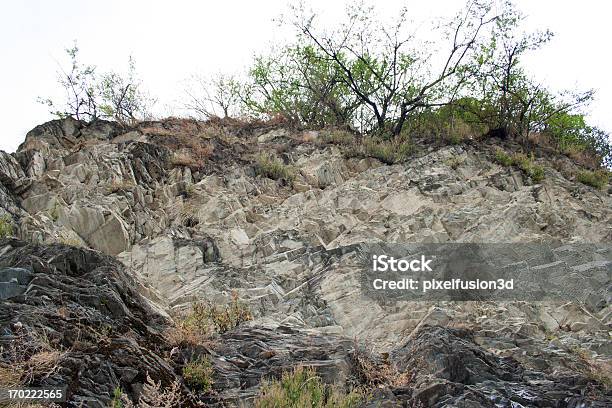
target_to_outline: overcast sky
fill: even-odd
[[[125,69],[129,55],[134,57],[138,71],[148,89],[159,99],[158,112],[172,113],[168,107],[180,99],[185,79],[194,73],[241,72],[255,52],[261,52],[287,36],[273,20],[286,8],[287,0],[248,1],[124,0],[89,1],[85,0],[22,0],[18,1],[3,1],[0,10],[0,54],[3,62],[0,66],[0,111],[3,119],[0,131],[0,149],[13,152],[31,128],[52,118],[46,107],[36,102],[37,97],[60,95],[56,82],[58,62],[65,62],[64,49],[77,40],[82,62],[97,65],[101,71]],[[608,42],[612,37],[609,2],[599,0],[566,1],[554,0],[515,0],[517,5],[527,16],[530,28],[550,28],[556,35],[551,43],[527,61],[528,67],[538,79],[557,89],[576,88],[597,90],[596,100],[590,109],[589,116],[593,124],[612,132],[612,82],[610,78],[610,47]],[[389,0],[376,2],[382,13],[391,13],[402,4],[408,4],[409,13],[417,20],[429,16],[446,15],[457,8],[460,1],[448,0],[407,1]],[[322,10],[326,19],[332,22],[342,18],[343,1],[313,0],[309,2],[315,10]]]

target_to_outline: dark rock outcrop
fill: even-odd
[[[116,387],[120,387],[131,396],[137,393],[148,375],[164,384],[174,381],[175,375],[171,366],[162,358],[165,343],[160,331],[167,322],[135,289],[135,284],[118,261],[98,252],[61,245],[37,246],[16,240],[0,240],[0,280],[12,282],[21,289],[6,292],[0,308],[0,343],[2,347],[2,363],[15,366],[37,354],[48,353],[48,371],[39,373],[35,370],[29,382],[31,386],[68,386],[69,406],[107,407]]]
[[[612,394],[595,381],[579,373],[561,373],[550,375],[527,369],[511,357],[500,357],[486,351],[474,342],[473,334],[468,330],[446,328],[437,326],[428,326],[423,328],[403,347],[393,352],[393,358],[400,371],[410,370],[415,373],[412,401],[419,401],[426,407],[541,407],[607,407],[612,400]]]

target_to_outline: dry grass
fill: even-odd
[[[114,390],[114,394],[110,406],[112,408],[169,408],[182,407],[184,400],[184,396],[181,390],[181,384],[176,380],[168,387],[162,387],[160,382],[156,382],[147,374],[147,379],[143,386],[138,402],[135,405],[119,387]]]
[[[388,386],[395,387],[406,387],[412,383],[414,379],[414,372],[405,372],[401,373],[397,371],[387,359],[378,362],[373,356],[362,348],[355,342],[353,353],[351,355],[352,360],[361,382],[370,387]]]
[[[590,171],[585,170],[578,173],[576,179],[580,182],[600,190],[604,188],[608,183],[610,177],[610,173],[606,170],[602,170]]]
[[[203,167],[208,159],[211,157],[214,151],[214,146],[207,142],[198,141],[198,142],[191,141],[189,142],[185,142],[185,147],[174,153],[171,159],[171,163],[175,166],[189,167],[193,169],[199,169]]]
[[[23,385],[22,378],[24,377],[25,371],[21,364],[9,363],[11,364],[0,363],[0,388],[6,389]]]
[[[184,118],[170,117],[159,121],[149,122],[143,122],[139,124],[139,130],[145,134],[154,136],[167,137],[210,139],[220,137],[222,138],[230,135],[245,136],[251,136],[257,131],[282,127],[286,127],[291,125],[287,119],[281,115],[272,115],[266,120],[250,118],[225,118],[213,117],[205,121],[188,118]]]
[[[269,154],[261,154],[257,156],[255,166],[255,171],[257,175],[275,180],[283,181],[290,185],[292,185],[295,180],[295,172],[291,166],[286,165],[279,159]]]
[[[341,392],[338,388],[324,384],[313,368],[298,366],[291,372],[284,372],[280,380],[264,381],[258,397],[255,402],[256,408],[347,408],[360,406],[367,398],[366,394],[358,389],[352,391],[348,393]]]
[[[414,151],[414,145],[409,141],[401,137],[397,137],[393,139],[386,140],[370,137],[362,140],[362,142],[354,148],[349,150],[344,154],[348,157],[372,157],[377,159],[386,164],[397,164],[405,161],[411,156]]]
[[[184,316],[176,319],[177,323],[174,327],[166,332],[166,337],[170,345],[179,347],[189,345],[206,344],[212,341],[215,334],[219,333],[223,333],[233,329],[245,322],[254,319],[247,305],[241,302],[238,297],[237,293],[234,292],[230,302],[225,305],[215,305],[209,302],[198,302],[193,304],[191,312]]]
[[[577,144],[571,144],[560,147],[558,142],[545,132],[532,132],[528,137],[528,141],[535,145],[559,152],[565,155],[578,165],[592,169],[596,169],[600,166],[601,158],[594,152],[586,148],[586,146]]]
[[[33,355],[26,361],[24,365],[25,376],[28,383],[32,378],[47,377],[54,373],[58,368],[58,363],[65,354],[66,353],[56,350],[50,351],[41,351]]]
[[[214,370],[210,359],[206,357],[200,357],[191,361],[184,366],[182,372],[185,383],[192,389],[206,393],[211,391],[214,383],[213,378]]]
[[[456,119],[452,125],[449,124],[446,129],[446,132],[443,132],[444,138],[446,142],[453,145],[462,143],[466,140],[471,140],[476,138],[478,134],[482,134],[482,131],[477,131],[473,129],[470,125],[461,120]]]
[[[356,138],[354,134],[345,130],[334,129],[328,130],[321,131],[319,138],[317,139],[317,143],[322,144],[331,144],[344,146],[348,146],[355,143]]]
[[[26,386],[31,383],[34,379],[45,378],[53,374],[59,368],[58,364],[66,352],[55,349],[45,334],[39,334],[32,332],[25,332],[11,342],[9,346],[1,349],[2,354],[0,365],[0,388],[6,388],[20,386]]]

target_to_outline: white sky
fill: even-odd
[[[158,112],[171,113],[168,107],[181,98],[184,79],[195,73],[242,72],[254,53],[264,51],[272,44],[287,37],[273,20],[286,10],[287,0],[248,1],[126,0],[91,1],[87,0],[3,0],[0,7],[0,93],[0,114],[3,118],[0,133],[0,150],[14,151],[31,128],[52,118],[46,107],[36,102],[37,97],[61,96],[56,81],[57,61],[65,62],[64,49],[77,40],[82,63],[98,65],[100,71],[124,70],[130,55],[134,56],[137,71],[150,92],[159,99]],[[598,0],[566,1],[554,0],[515,0],[516,5],[527,15],[530,28],[550,28],[556,35],[552,42],[526,62],[536,78],[548,84],[553,89],[597,89],[597,95],[589,114],[592,123],[612,132],[612,88],[608,39],[612,38],[609,2]],[[427,15],[447,15],[463,2],[448,0],[388,0],[376,2],[384,14],[398,10],[400,4],[408,4],[409,14],[418,20]],[[333,22],[343,18],[344,1],[312,0],[307,2],[316,10],[321,10],[328,21]]]

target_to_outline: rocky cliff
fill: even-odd
[[[262,378],[272,378],[298,364],[312,365],[327,382],[344,385],[361,384],[374,389],[364,406],[514,406],[609,406],[612,402],[610,387],[612,310],[610,295],[611,259],[579,266],[603,272],[601,293],[583,302],[469,302],[377,301],[362,293],[357,270],[350,265],[358,245],[363,243],[532,242],[563,244],[612,243],[612,199],[609,188],[598,190],[574,181],[579,168],[568,158],[534,146],[534,161],[544,167],[545,178],[537,184],[518,168],[500,166],[495,160],[496,150],[519,151],[522,146],[494,139],[451,145],[420,142],[410,160],[390,166],[374,158],[347,154],[351,144],[339,143],[325,131],[297,131],[269,123],[243,123],[231,120],[146,122],[129,129],[112,122],[84,123],[69,119],[49,122],[31,130],[15,154],[0,153],[0,216],[13,236],[0,242],[0,281],[3,367],[19,362],[26,369],[12,374],[16,382],[38,385],[68,385],[69,406],[108,406],[118,386],[133,401],[152,380],[168,388],[175,380],[184,398],[182,405],[236,406],[253,402]],[[178,316],[200,300],[227,305],[233,293],[249,307],[252,319],[198,347],[178,347],[167,338]],[[194,355],[205,355],[212,361],[214,384],[209,393],[195,392],[181,381],[182,367]],[[367,380],[359,356],[365,352],[374,366],[408,378],[404,383]],[[292,177],[263,177],[256,165],[262,154],[278,156]],[[49,367],[28,362],[44,354]]]

